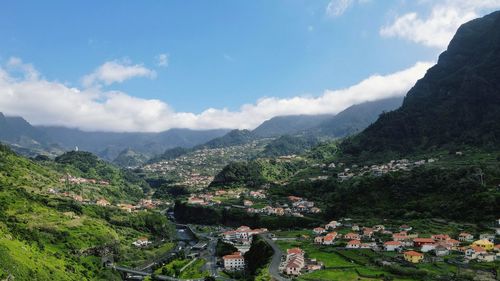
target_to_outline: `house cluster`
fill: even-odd
[[[244,203],[245,207],[248,207],[246,212],[250,213],[270,215],[281,216],[289,216],[302,217],[306,214],[314,214],[322,212],[312,201],[308,201],[300,197],[294,196],[288,196],[288,200],[290,201],[290,204],[286,203],[278,206],[279,207],[273,207],[269,205],[265,206],[262,208],[252,208],[253,202],[249,200],[245,200]],[[263,194],[263,192],[260,192],[256,194]]]
[[[108,185],[110,184],[109,181],[103,180],[93,179],[77,177],[73,176],[69,174],[67,174],[59,180],[63,183],[78,184],[91,184]]]
[[[238,251],[228,255],[223,256],[224,268],[225,270],[230,271],[239,271],[244,269],[245,267],[245,261],[244,257],[242,253]]]
[[[334,220],[331,221],[323,227],[317,227],[313,229],[313,233],[317,236],[313,239],[316,244],[328,245],[332,245],[338,240],[342,239],[347,242],[345,248],[352,249],[377,249],[377,243],[370,241],[366,240],[372,238],[374,232],[381,230],[381,228],[363,228],[360,232],[360,228],[357,226],[353,226],[353,230],[358,232],[352,232],[342,235],[335,231],[334,230],[343,224]],[[363,238],[364,242],[361,242]]]
[[[164,160],[143,166],[143,171],[160,175],[168,178],[172,178],[176,179],[177,184],[200,189],[207,187],[212,182],[213,178],[218,172],[222,170],[224,166],[231,162],[241,160],[246,158],[246,154],[248,150],[256,149],[259,141],[255,141],[244,145],[219,148],[213,148],[199,149],[171,160]]]
[[[408,171],[416,167],[429,163],[433,163],[437,161],[437,159],[432,158],[425,160],[420,160],[412,162],[408,159],[392,160],[389,162],[384,164],[360,167],[356,165],[351,166],[351,168],[346,168],[341,172],[337,174],[338,178],[342,181],[347,180],[357,175],[361,176],[370,174],[372,175],[379,176],[390,172],[403,171]]]
[[[265,199],[267,197],[265,191],[261,189],[256,191],[251,191],[249,192],[249,196],[256,199]]]
[[[287,250],[286,256],[284,260],[280,265],[279,270],[285,274],[291,276],[298,276],[304,273],[322,269],[324,264],[314,259],[309,259],[305,257],[305,253],[302,249],[298,248],[292,248]]]
[[[463,253],[466,261],[474,260],[490,262],[500,258],[500,245],[494,245],[495,234],[480,234],[479,239],[475,241],[473,234],[462,232],[454,239],[447,234],[435,234],[428,237],[419,237],[418,233],[411,232],[413,227],[406,225],[401,225],[395,232],[387,230],[383,225],[376,225],[372,227],[362,227],[358,225],[349,225],[351,232],[342,235],[336,231],[342,224],[336,221],[331,221],[323,227],[317,227],[311,230],[315,234],[314,241],[316,244],[327,245],[343,245],[345,242],[345,248],[350,249],[371,249],[377,251],[396,251],[402,253],[405,260],[414,263],[420,262],[424,260],[424,255],[428,253],[436,257],[441,257],[449,255],[453,251]],[[387,241],[382,241],[379,236],[375,237],[376,233],[391,235],[391,240]]]
[[[236,229],[227,231],[222,233],[221,235],[222,235],[223,240],[234,245],[250,245],[252,241],[253,235],[255,235],[267,232],[268,230],[264,228],[256,229],[251,229],[250,227],[246,226],[241,226]]]
[[[418,237],[418,234],[408,234],[405,230],[392,235],[393,240],[384,242],[384,251],[402,251],[406,248],[418,249],[420,252],[410,251],[412,253],[404,252],[404,259],[410,262],[419,262],[424,260],[424,253],[431,253],[435,256],[440,257],[449,255],[453,251],[459,252],[463,253],[466,261],[475,260],[485,262],[491,262],[500,259],[500,245],[495,246],[494,242],[495,236],[490,234],[481,234],[479,240],[474,241],[474,236],[469,233],[463,232],[458,235],[458,240],[452,238],[446,234],[436,234],[429,237]],[[460,246],[465,244],[465,246]]]
[[[211,206],[215,204],[219,204],[222,202],[219,200],[214,199],[214,196],[208,193],[204,193],[206,194],[191,195],[188,199],[187,203],[189,204],[207,206]]]

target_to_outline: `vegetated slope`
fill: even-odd
[[[257,159],[255,160],[240,162],[233,162],[224,167],[214,178],[210,186],[222,186],[245,185],[253,187],[258,187],[267,183],[276,183],[285,181],[295,174],[298,171],[306,167],[306,163],[302,160],[288,161],[278,161],[273,159],[269,160],[263,159]]]
[[[333,115],[323,114],[325,115],[298,115],[280,116],[274,117],[264,122],[252,131],[253,134],[259,137],[276,137],[284,135],[294,135],[318,126],[323,122],[333,117]]]
[[[296,181],[285,187],[276,187],[271,191],[276,195],[292,195],[302,196],[325,205],[325,216],[329,218],[349,216],[348,217],[408,219],[429,218],[441,218],[459,221],[476,222],[485,222],[494,221],[500,211],[500,192],[497,187],[500,182],[500,170],[498,170],[498,161],[499,153],[479,160],[475,160],[476,156],[459,160],[440,160],[434,165],[421,166],[408,172],[394,172],[379,176],[361,176],[342,182],[333,177],[328,180],[312,182],[308,181]],[[481,181],[481,175],[486,180]]]
[[[295,155],[300,154],[313,147],[319,143],[318,139],[312,136],[297,136],[283,135],[278,138],[273,140],[265,146],[263,151],[259,156],[268,157],[289,155]]]
[[[440,55],[438,63],[430,69],[426,74],[408,93],[400,109],[384,114],[373,124],[357,136],[343,144],[344,153],[354,155],[394,152],[401,155],[424,149],[475,146],[486,148],[498,148],[500,144],[500,75],[500,12],[495,12],[482,18],[470,21],[460,27],[445,52]]]
[[[111,201],[136,201],[143,197],[145,191],[148,191],[149,187],[147,183],[128,170],[122,170],[100,159],[89,152],[77,151],[70,151],[55,158],[54,164],[50,160],[43,163],[49,166],[53,165],[54,169],[58,171],[63,172],[72,176],[98,180],[103,180],[109,183],[104,185],[96,184],[81,184],[77,185],[67,184],[66,188],[76,193],[83,195],[84,199],[96,200],[103,196]]]
[[[322,122],[317,126],[309,130],[310,134],[322,136],[328,136],[338,138],[348,136],[356,133],[364,129],[374,122],[382,113],[392,111],[402,105],[403,97],[394,97],[375,101],[358,104],[351,106],[334,116]]]
[[[119,276],[103,268],[101,264],[101,256],[106,255],[114,256],[116,261],[124,260],[126,254],[135,255],[130,245],[134,238],[144,235],[153,235],[168,234],[166,227],[155,232],[144,222],[148,220],[156,222],[160,227],[167,222],[163,216],[148,213],[126,214],[117,209],[100,207],[93,205],[83,205],[70,199],[50,194],[49,189],[64,189],[64,185],[59,180],[62,174],[45,165],[41,165],[17,155],[5,146],[0,145],[0,278],[16,280],[121,280]]]
[[[124,150],[113,160],[113,164],[114,164],[118,166],[128,168],[132,168],[137,167],[145,163],[148,159],[144,154],[138,153],[133,150],[129,148]]]

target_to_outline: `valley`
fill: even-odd
[[[462,24],[437,62],[404,96],[394,94],[364,99],[331,113],[281,115],[271,117],[249,130],[246,125],[227,129],[220,120],[208,126],[203,122],[218,110],[211,108],[201,114],[175,113],[190,121],[186,123],[177,115],[173,122],[191,125],[194,129],[156,126],[143,131],[89,131],[67,127],[32,125],[22,117],[0,114],[0,281],[37,280],[71,280],[272,281],[374,280],[385,281],[489,281],[500,280],[500,76],[500,10]],[[155,99],[149,103],[161,109],[158,114],[140,110],[140,121],[120,120],[138,127],[172,110]],[[93,92],[108,86],[107,80],[94,78],[97,74],[85,77]],[[366,88],[358,86],[326,92],[325,96],[340,96],[347,90],[363,95]],[[145,71],[142,65],[130,66],[142,76],[155,80],[157,71]],[[376,75],[360,83],[380,83],[385,78]],[[121,94],[113,92],[106,95],[126,100]],[[237,64],[238,60],[225,55],[225,61]],[[290,100],[302,103],[306,98],[298,97]],[[258,102],[265,104],[275,100],[264,98]],[[230,109],[221,110],[230,117]],[[243,105],[242,111],[254,105]],[[161,120],[163,126],[172,120]],[[267,115],[256,111],[259,118]],[[200,123],[210,129],[200,129]]]

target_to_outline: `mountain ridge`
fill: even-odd
[[[384,114],[375,122],[358,135],[344,142],[341,147],[344,153],[356,156],[389,153],[403,155],[421,150],[446,148],[451,149],[460,149],[467,146],[496,148],[500,143],[500,91],[500,80],[497,74],[500,70],[500,11],[469,22],[461,26],[451,41],[446,51],[441,54],[437,64],[428,70],[424,77],[418,81],[408,93],[399,109]]]

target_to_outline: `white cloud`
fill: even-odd
[[[169,54],[163,53],[156,56],[157,64],[159,66],[163,67],[167,67],[169,63]]]
[[[313,114],[336,113],[354,104],[390,97],[404,95],[432,64],[427,62],[420,62],[407,69],[386,75],[373,75],[353,86],[338,90],[327,90],[318,97],[301,96],[283,99],[272,97],[263,98],[252,104],[245,104],[236,111],[210,108],[198,114],[187,112],[176,112],[165,102],[158,100],[137,98],[118,91],[103,91],[99,88],[78,89],[69,87],[61,83],[46,80],[39,77],[14,77],[7,67],[0,67],[0,110],[8,115],[18,115],[24,117],[33,124],[44,125],[57,125],[80,128],[86,130],[111,131],[133,131],[156,132],[172,128],[208,129],[215,128],[242,128],[252,129],[264,121],[275,116],[295,114]],[[19,60],[15,64],[21,68],[29,69],[28,65]]]
[[[109,85],[115,83],[120,83],[126,80],[136,77],[146,77],[152,79],[156,77],[156,72],[147,68],[142,65],[138,64],[133,65],[127,60],[119,61],[115,60],[113,61],[109,61],[100,66],[96,69],[92,73],[87,75],[82,78],[82,82],[85,87],[89,87],[99,85],[103,83],[106,85]]]
[[[353,0],[331,0],[327,5],[326,9],[326,13],[328,16],[335,17],[341,16],[353,3]]]
[[[384,37],[395,37],[404,39],[430,47],[439,48],[437,49],[444,50],[460,25],[466,22],[478,17],[484,13],[500,7],[500,0],[439,0],[437,1],[421,1],[422,5],[434,4],[430,8],[431,12],[427,15],[423,15],[418,12],[411,12],[397,17],[392,23],[381,28],[379,33]]]
[[[334,17],[338,17],[342,15],[346,12],[348,8],[355,4],[356,2],[361,5],[368,4],[372,2],[372,0],[356,0],[358,1],[352,0],[330,0],[327,5],[326,9],[325,10],[327,16]]]

